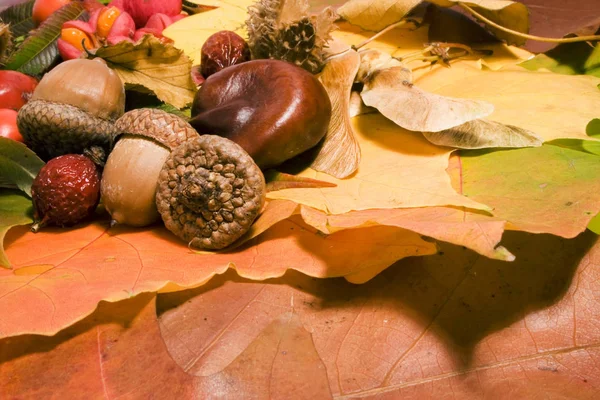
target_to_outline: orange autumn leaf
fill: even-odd
[[[233,267],[241,276],[259,280],[281,276],[289,269],[296,269],[308,275],[320,278],[351,275],[367,271],[371,276],[404,257],[436,253],[435,243],[424,241],[418,233],[391,226],[373,226],[325,235],[303,222],[299,215],[277,223],[276,216],[269,222],[277,224],[230,252],[210,253],[198,253],[189,249],[163,227],[158,226],[153,229],[107,229],[108,221],[99,221],[77,229],[51,229],[35,234],[22,227],[11,230],[8,235],[7,255],[14,269],[0,271],[0,337],[13,336],[26,333],[53,334],[90,314],[100,300],[117,301],[145,292],[198,286]],[[274,214],[290,212],[283,207]]]
[[[158,296],[156,306],[152,295],[147,294],[113,304],[102,303],[93,315],[52,337],[28,335],[0,340],[0,391],[7,398],[85,397],[94,398],[190,398],[223,397],[288,398],[291,392],[298,398],[425,398],[443,396],[462,399],[497,398],[597,398],[600,384],[600,335],[595,324],[600,316],[600,304],[595,295],[600,289],[599,245],[590,233],[569,241],[554,237],[511,232],[508,242],[520,246],[515,264],[489,260],[456,246],[443,244],[440,256],[406,259],[365,285],[352,285],[339,280],[315,280],[294,271],[269,282],[246,281],[231,271],[200,288]]]

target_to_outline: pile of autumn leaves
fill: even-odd
[[[339,22],[329,49],[335,54],[319,75],[335,106],[331,129],[337,162],[300,168],[296,176],[326,183],[315,188],[287,188],[271,192],[265,209],[250,231],[236,247],[220,253],[193,253],[160,227],[149,230],[119,229],[108,231],[104,220],[69,230],[51,230],[32,235],[26,226],[9,231],[6,253],[14,269],[0,271],[0,287],[9,289],[0,294],[0,309],[13,310],[18,303],[22,312],[0,317],[0,331],[5,337],[25,333],[51,334],[92,312],[100,300],[117,301],[142,292],[197,286],[232,267],[244,278],[265,279],[283,275],[288,268],[316,277],[343,277],[354,283],[364,283],[403,257],[435,254],[437,240],[464,246],[486,257],[510,261],[515,257],[499,243],[506,229],[573,237],[585,230],[591,219],[600,211],[600,149],[592,136],[600,107],[599,78],[528,71],[518,65],[532,55],[515,47],[497,43],[486,47],[493,55],[460,58],[449,66],[418,61],[403,63],[397,59],[422,51],[427,39],[427,26],[416,29],[398,27],[356,51],[351,48],[372,36],[378,25],[399,22],[413,6],[399,0],[391,12],[363,9],[364,1],[351,1],[337,11],[349,22]],[[168,27],[163,34],[175,42],[170,48],[147,42],[177,62],[170,72],[175,76],[192,65],[187,57],[197,61],[203,40],[218,30],[229,29],[242,34],[248,0],[237,4],[222,2],[221,7],[186,18]],[[166,79],[157,92],[161,100],[180,106],[190,90]],[[122,68],[121,77],[142,84],[152,77]],[[518,13],[513,2],[497,9],[481,7],[493,16]],[[119,56],[131,43],[118,48],[100,48],[96,53],[107,59]],[[65,296],[78,299],[77,304],[61,307]],[[497,148],[502,150],[472,150],[459,152],[455,149]],[[17,316],[29,313],[28,323]],[[456,2],[435,1],[445,7]]]

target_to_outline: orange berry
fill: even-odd
[[[79,29],[75,28],[63,28],[61,31],[61,39],[70,44],[79,50],[84,52],[84,48],[81,42],[85,41],[85,47],[89,49],[93,47],[94,42],[92,38],[87,34]]]
[[[100,14],[98,18],[97,24],[96,33],[99,37],[106,38],[108,35],[115,21],[119,16],[121,12],[118,8],[113,6],[105,9]]]
[[[53,13],[63,6],[69,3],[72,0],[36,0],[33,6],[32,11],[32,19],[36,26],[39,26],[43,22]]]

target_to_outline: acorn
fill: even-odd
[[[248,35],[248,42],[254,59],[274,59],[290,62],[312,73],[317,73],[322,69],[326,55],[325,46],[331,38],[330,34],[334,27],[333,22],[337,16],[331,8],[327,8],[317,15],[311,15],[308,2],[304,0],[293,1],[277,0],[259,0],[248,8],[248,17],[246,24]]]
[[[246,233],[263,208],[266,195],[265,179],[259,167],[242,147],[228,139],[213,135],[203,135],[187,141],[174,149],[168,157],[159,175],[156,197],[156,204],[167,229],[188,243],[190,247],[211,250],[224,249]]]
[[[125,91],[123,83],[117,74],[107,66],[104,60],[97,58],[92,60],[86,59],[76,59],[65,61],[54,68],[40,80],[29,102],[19,110],[17,122],[19,130],[25,139],[25,143],[43,159],[47,160],[57,156],[69,153],[82,153],[87,148],[98,146],[104,148],[107,153],[111,148],[115,132],[114,121],[124,113],[125,105]]]
[[[116,123],[116,142],[105,164],[101,185],[101,201],[112,217],[111,226],[121,224],[140,227],[148,225],[160,219],[155,203],[157,180],[162,167],[171,150],[187,140],[197,137],[198,133],[183,119],[175,115],[158,109],[143,108],[126,112]]]

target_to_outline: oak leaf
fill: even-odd
[[[163,227],[143,230],[120,228],[108,230],[108,219],[100,220],[83,227],[71,229],[49,228],[34,235],[24,227],[13,228],[8,234],[7,256],[13,265],[13,270],[0,270],[0,337],[31,333],[51,335],[90,314],[101,300],[117,301],[145,292],[180,289],[200,285],[231,267],[244,277],[261,280],[281,276],[289,269],[297,269],[308,275],[321,278],[348,275],[370,270],[380,271],[402,257],[436,253],[435,243],[424,241],[418,233],[391,226],[375,226],[342,231],[326,236],[304,222],[298,215],[279,222],[277,217],[270,219],[275,225],[237,249],[219,253],[197,253],[190,250]],[[279,208],[274,215],[286,212],[284,208]]]
[[[294,272],[271,282],[253,282],[238,278],[232,270],[201,288],[157,296],[145,294],[117,303],[102,303],[93,315],[52,337],[27,335],[0,340],[0,391],[7,397],[64,397],[201,398],[217,395],[225,397],[248,396],[282,398],[290,397],[325,398],[349,396],[363,398],[429,397],[433,394],[459,393],[462,399],[476,399],[508,391],[509,397],[595,398],[600,384],[598,333],[595,323],[600,317],[600,304],[595,298],[600,270],[597,260],[600,249],[595,236],[589,233],[569,241],[554,237],[511,233],[507,244],[520,246],[516,265],[487,260],[456,246],[444,245],[439,256],[404,260],[369,283],[358,286],[335,280],[315,280]]]

